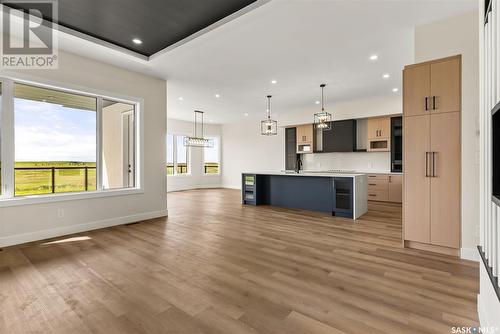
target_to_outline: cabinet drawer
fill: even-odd
[[[368,183],[368,192],[373,192],[371,191],[380,192],[388,192],[389,188],[389,185],[387,181],[379,180],[369,180]]]
[[[388,181],[389,179],[389,175],[385,174],[369,174],[367,175],[368,181],[368,183],[372,183],[370,182],[374,180],[384,181]]]
[[[368,193],[368,200],[377,201],[388,201],[388,191],[373,191],[369,190]]]

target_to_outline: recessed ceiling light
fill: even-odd
[[[393,92],[397,92],[400,90],[397,88],[393,88],[392,90]]]
[[[320,101],[315,101],[315,104],[320,104]]]
[[[371,55],[369,59],[373,61],[378,59],[378,55],[374,54],[375,55]]]
[[[387,74],[383,74],[383,78],[386,79],[388,79],[390,76],[390,74],[386,73]]]
[[[181,101],[183,101],[185,99],[182,97],[177,98]]]
[[[215,96],[214,94],[215,98],[220,98],[220,94],[215,94]]]
[[[244,114],[245,118],[246,117],[249,115],[246,111]]]
[[[277,84],[277,80],[271,80],[272,85],[273,84]]]
[[[132,42],[137,45],[141,45],[143,43],[141,39],[137,38],[133,38],[135,39],[132,39]]]

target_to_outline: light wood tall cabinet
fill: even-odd
[[[461,156],[460,152],[461,104],[461,56],[456,56],[429,62],[406,66],[403,72],[403,93],[404,165],[403,220],[404,246],[449,254],[458,255],[460,244],[460,172]]]
[[[461,103],[461,56],[457,56],[429,62],[406,66],[404,70],[403,81],[403,108],[405,116],[426,115],[443,112],[455,112],[460,111]]]

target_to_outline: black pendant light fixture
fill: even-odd
[[[314,116],[314,127],[317,129],[323,130],[324,131],[331,130],[332,119],[332,115],[329,113],[325,111],[324,102],[324,89],[326,85],[327,84],[322,84],[320,85],[321,91],[321,112],[315,113]]]
[[[261,135],[271,136],[272,135],[277,135],[277,121],[271,119],[271,112],[270,108],[271,95],[266,96],[268,100],[267,111],[267,117],[265,120],[261,121]]]
[[[194,136],[184,137],[184,146],[195,147],[213,147],[214,144],[212,139],[204,138],[204,123],[203,118],[204,112],[196,110],[194,112]],[[198,118],[202,119],[200,123],[201,128],[201,132],[198,136]]]

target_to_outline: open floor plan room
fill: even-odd
[[[182,0],[106,0],[94,1],[14,0],[1,2],[0,89],[0,334],[42,333],[47,334],[240,334],[414,334],[500,334],[500,0]]]
[[[236,190],[209,189],[178,192],[169,196],[169,218],[150,221],[83,233],[7,249],[0,253],[2,294],[15,297],[2,302],[3,325],[14,333],[25,333],[35,329],[42,332],[171,333],[380,333],[444,333],[452,326],[477,326],[476,297],[478,290],[478,264],[448,256],[401,248],[401,206],[386,203],[370,204],[369,213],[355,223],[345,218],[331,218],[323,214],[269,207],[241,207]]]

